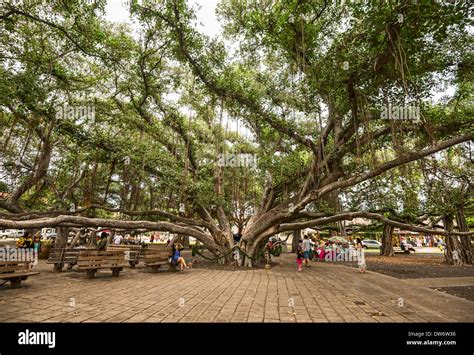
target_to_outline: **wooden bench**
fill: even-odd
[[[77,259],[80,251],[88,250],[83,248],[51,248],[50,255],[47,262],[49,264],[54,264],[53,271],[61,272],[65,264],[75,265],[77,263]]]
[[[80,251],[77,260],[77,264],[79,271],[86,271],[86,278],[91,279],[95,277],[96,272],[100,269],[112,269],[112,277],[118,277],[120,272],[124,267],[129,266],[125,259],[124,252],[122,251],[110,251],[88,250],[83,250],[85,251]]]
[[[30,262],[16,261],[0,261],[0,279],[10,281],[10,288],[21,288],[21,282],[25,280],[32,275],[39,274],[39,272],[34,272],[29,269]]]
[[[171,252],[167,249],[165,244],[151,244],[146,246],[141,255],[141,259],[145,265],[145,270],[149,272],[156,273],[162,265],[169,265],[169,257],[171,256]]]
[[[120,251],[124,252],[125,256],[125,258],[129,263],[132,268],[135,268],[136,265],[138,265],[141,251],[143,246],[139,245],[113,245],[113,244],[107,246],[107,251]]]

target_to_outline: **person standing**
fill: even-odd
[[[357,238],[356,246],[357,250],[358,258],[358,265],[360,273],[365,273],[366,269],[365,255],[364,252],[363,246],[360,238]]]
[[[310,258],[311,242],[309,239],[308,235],[305,235],[304,238],[303,243],[303,247],[304,263],[306,267],[309,267],[310,265]]]
[[[39,259],[39,255],[41,251],[41,237],[39,233],[39,232],[34,236],[33,241],[33,245],[32,245],[34,252],[34,257],[36,261]]]
[[[322,262],[325,260],[325,250],[326,244],[322,239],[320,243],[319,254],[319,261]]]
[[[302,266],[304,257],[303,248],[303,241],[301,240],[299,240],[296,253],[297,255],[296,261],[298,266],[297,271],[302,271]]]
[[[118,234],[116,236],[115,234],[113,241],[115,245],[120,245],[122,243],[123,237],[122,235]]]

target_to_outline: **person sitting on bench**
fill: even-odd
[[[182,245],[178,243],[175,247],[175,250],[173,256],[173,263],[181,265],[180,266],[180,271],[183,272],[185,268],[188,268],[188,266],[187,266],[184,258],[182,257],[180,251],[184,248],[181,246]]]
[[[101,235],[100,240],[97,246],[98,250],[101,251],[105,251],[107,246],[107,236],[108,236],[106,232],[102,232]]]
[[[20,248],[31,248],[33,245],[33,240],[29,232],[26,231],[22,237],[20,237],[16,243],[17,247]]]

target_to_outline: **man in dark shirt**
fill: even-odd
[[[102,232],[101,234],[101,238],[97,246],[99,251],[105,251],[107,246],[107,234],[106,232]]]

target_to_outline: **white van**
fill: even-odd
[[[41,232],[42,237],[45,239],[52,239],[56,237],[57,235],[56,229],[52,228],[43,228]]]
[[[0,238],[7,239],[7,238],[11,238],[15,239],[19,238],[23,236],[25,232],[25,230],[13,229],[7,229],[3,230],[0,230]]]

